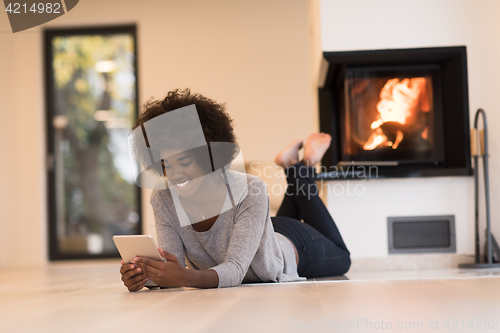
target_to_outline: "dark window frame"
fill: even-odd
[[[117,26],[80,27],[46,29],[43,32],[43,41],[45,97],[46,145],[47,175],[47,194],[48,216],[48,241],[49,261],[83,259],[94,259],[119,258],[118,252],[115,254],[73,254],[63,253],[59,248],[57,234],[57,219],[56,200],[55,177],[55,169],[50,166],[54,165],[54,128],[52,122],[54,106],[54,80],[52,68],[53,55],[52,52],[52,39],[55,37],[81,35],[99,35],[124,34],[130,34],[134,41],[134,50],[135,90],[136,99],[135,103],[136,119],[139,114],[139,93],[137,50],[137,40],[136,25],[115,25]],[[138,227],[142,234],[143,227],[142,220],[143,216],[142,211],[142,197],[140,188],[136,185],[137,197],[137,212],[139,215]]]

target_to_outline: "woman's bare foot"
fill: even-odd
[[[298,162],[298,151],[302,148],[303,144],[303,140],[299,139],[295,139],[282,151],[275,157],[275,163],[280,166],[286,169],[288,167]]]
[[[312,133],[308,138],[304,150],[304,157],[302,163],[307,166],[313,166],[321,160],[324,154],[329,147],[331,142],[331,135],[324,133]]]

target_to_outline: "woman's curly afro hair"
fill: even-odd
[[[198,93],[191,93],[190,89],[176,89],[169,92],[163,100],[159,100],[149,99],[143,106],[143,110],[132,129],[133,130],[156,117],[171,111],[190,105],[195,104],[206,142],[220,142],[231,143],[235,145],[226,145],[224,151],[215,152],[216,144],[212,149],[212,153],[216,153],[216,155],[223,159],[222,164],[229,164],[235,157],[240,150],[236,146],[237,142],[232,125],[233,121],[226,111],[224,104],[221,104]],[[227,147],[235,147],[237,148],[228,151]]]
[[[167,112],[172,111],[190,105],[195,104],[202,127],[205,138],[207,142],[224,142],[237,143],[232,125],[233,121],[225,110],[225,105],[216,102],[198,93],[191,93],[190,89],[176,89],[169,92],[163,100],[148,100],[143,106],[144,110],[138,118],[132,129],[136,128],[148,121]]]

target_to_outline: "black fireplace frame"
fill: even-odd
[[[444,143],[444,162],[437,165],[417,165],[377,166],[377,173],[370,172],[372,178],[405,177],[456,176],[471,176],[473,172],[471,164],[467,66],[467,54],[465,46],[446,47],[357,51],[323,52],[322,79],[319,89],[319,109],[320,131],[332,134],[332,143],[322,160],[322,171],[317,178],[334,180],[367,178],[370,174],[356,172],[356,168],[352,167],[347,173],[345,167],[340,178],[338,172],[341,152],[340,123],[341,111],[344,106],[342,96],[344,87],[345,69],[349,67],[382,67],[432,65],[438,65],[441,69],[442,84],[441,88]]]

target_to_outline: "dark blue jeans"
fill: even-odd
[[[347,273],[351,263],[349,251],[343,241],[339,231],[329,212],[319,197],[319,191],[314,181],[314,168],[305,166],[299,162],[285,170],[288,186],[282,203],[276,217],[272,217],[273,226],[275,231],[290,239],[297,249],[299,256],[298,272],[299,276],[310,278],[340,275]]]

